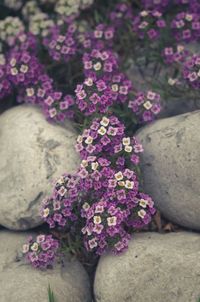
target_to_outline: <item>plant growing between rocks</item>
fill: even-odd
[[[1,48],[0,61],[0,98],[5,101],[13,99],[12,106],[22,102],[40,107],[49,122],[62,124],[66,119],[70,119],[79,134],[77,139],[76,150],[80,154],[81,162],[79,169],[72,175],[67,172],[54,182],[51,195],[44,200],[41,206],[41,216],[49,227],[49,232],[55,236],[45,234],[32,238],[23,246],[23,251],[30,263],[35,267],[43,269],[53,265],[53,260],[67,251],[77,255],[81,259],[87,259],[87,251],[99,256],[109,250],[118,255],[128,248],[128,244],[132,234],[148,225],[156,211],[152,198],[143,191],[141,172],[139,166],[143,148],[134,133],[144,124],[152,122],[162,110],[168,114],[169,99],[186,95],[194,100],[194,110],[198,105],[198,99],[200,84],[200,57],[198,52],[192,52],[188,45],[199,41],[200,31],[200,7],[197,1],[183,1],[179,0],[167,1],[107,1],[103,4],[99,1],[46,1],[3,1],[8,11],[7,16],[0,21],[1,32],[0,37]],[[137,84],[128,77],[130,60],[136,67],[139,78]],[[49,300],[54,302],[54,297],[49,287]]]

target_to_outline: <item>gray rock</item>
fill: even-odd
[[[59,177],[63,172],[75,172],[79,163],[79,158],[74,148],[76,138],[76,134],[69,123],[65,128],[58,125],[48,123],[43,115],[38,108],[32,106],[22,105],[5,112],[0,116],[0,224],[10,229],[19,230],[24,230],[32,228],[42,223],[39,213],[39,209],[42,199],[52,191],[52,181]]]
[[[200,297],[200,236],[196,234],[184,232],[161,235],[157,233],[144,233],[136,234],[130,243],[128,251],[119,256],[108,255],[101,257],[96,273],[94,286],[94,290],[96,302],[184,302],[197,302]]]
[[[200,110],[195,112],[174,117],[160,120],[145,127],[140,130],[137,136],[144,148],[144,152],[141,157],[142,167],[141,167],[144,178],[144,186],[145,192],[149,193],[153,198],[156,206],[166,218],[179,225],[192,229],[200,230],[200,141],[200,137],[199,133],[200,125]]]
[[[27,240],[27,233],[17,233],[6,231],[1,231],[0,234],[0,290],[0,302],[48,302],[48,286],[50,286],[54,293],[56,302],[91,302],[89,279],[87,274],[80,263],[74,260],[66,261],[64,268],[57,264],[52,270],[41,271],[33,268],[19,257],[22,246]]]

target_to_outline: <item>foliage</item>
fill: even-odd
[[[133,134],[143,125],[154,120],[170,98],[187,96],[197,101],[200,86],[199,53],[192,53],[188,45],[199,41],[200,33],[200,6],[197,1],[175,0],[156,1],[152,0],[134,1],[124,0],[124,1],[58,0],[9,1],[4,0],[5,14],[0,21],[0,41],[1,45],[0,64],[0,99],[14,99],[13,105],[22,102],[39,106],[49,121],[62,123],[66,118],[70,119],[79,133],[76,149],[80,154],[82,162],[77,172],[73,175],[65,174],[56,181],[51,194],[42,204],[41,215],[47,224],[64,238],[66,233],[68,238],[76,243],[78,238],[80,244],[77,250],[85,249],[99,255],[110,249],[116,254],[125,250],[133,232],[149,223],[155,212],[154,204],[151,198],[143,191],[139,166],[140,154],[144,150]],[[139,81],[132,82],[128,76],[130,61],[135,66],[140,77]],[[8,12],[13,13],[8,18]]]

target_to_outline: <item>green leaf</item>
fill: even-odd
[[[50,283],[48,286],[48,298],[49,302],[56,302],[56,301],[53,291],[51,290]]]

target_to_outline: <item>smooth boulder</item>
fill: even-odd
[[[172,233],[168,234],[150,233],[144,233],[136,234],[131,241],[127,252],[119,256],[109,254],[101,258],[97,268],[94,286],[95,302],[164,302],[196,302],[200,297],[200,235],[188,232]]]
[[[91,302],[91,297],[89,279],[87,274],[81,264],[75,260],[66,260],[63,267],[59,264],[56,264],[53,269],[50,269],[42,271],[38,269],[34,269],[21,258],[21,252],[22,246],[27,240],[28,233],[17,233],[6,231],[0,231],[0,290],[0,301],[3,302],[49,302],[48,295],[48,289],[49,285],[54,294],[56,302]]]
[[[144,151],[141,157],[142,166],[141,169],[143,173],[144,181],[144,190],[151,195],[155,202],[156,207],[160,210],[163,215],[171,221],[181,226],[196,230],[200,230],[200,145],[200,137],[199,133],[200,125],[200,110],[195,112],[159,120],[141,129],[138,133],[137,137],[143,145]]]
[[[64,127],[47,122],[42,112],[36,106],[20,105],[4,112],[0,117],[0,224],[10,229],[17,230],[24,230],[32,228],[42,223],[42,220],[39,214],[39,210],[42,199],[52,192],[52,182],[65,172],[75,172],[80,161],[74,147],[77,135],[69,122],[66,123]]]

